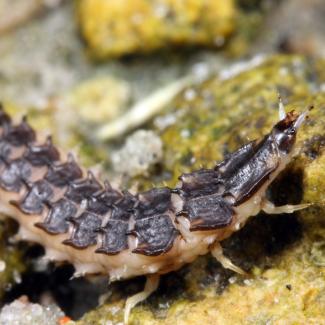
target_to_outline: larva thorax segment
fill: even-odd
[[[250,142],[229,155],[212,169],[203,169],[187,174],[180,175],[180,185],[174,190],[183,199],[182,210],[176,214],[180,217],[186,217],[190,222],[190,231],[197,231],[227,229],[227,237],[233,231],[239,229],[249,217],[261,211],[261,203],[267,188],[272,181],[284,168],[291,159],[293,154],[297,131],[308,113],[297,114],[293,112],[288,112],[284,119],[280,120],[262,140]],[[223,239],[225,235],[223,235],[217,239]]]

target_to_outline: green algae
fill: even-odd
[[[175,186],[179,173],[192,171],[202,166],[211,167],[226,154],[253,139],[262,137],[278,119],[278,106],[277,93],[281,94],[288,110],[302,111],[312,103],[315,107],[308,120],[299,132],[297,140],[300,153],[270,188],[270,197],[277,204],[308,202],[313,204],[310,208],[291,215],[269,216],[263,214],[251,219],[243,229],[223,242],[225,253],[236,264],[250,272],[251,276],[246,278],[225,270],[209,256],[204,257],[176,272],[164,276],[159,290],[145,302],[133,310],[130,319],[131,324],[319,324],[324,324],[325,292],[324,245],[325,235],[324,203],[325,183],[325,157],[324,153],[325,95],[321,90],[325,74],[325,62],[321,60],[314,61],[298,56],[275,56],[267,59],[260,65],[233,76],[224,74],[188,88],[169,104],[161,118],[174,113],[175,123],[161,129],[157,128],[154,121],[149,125],[160,134],[164,144],[164,156],[160,169],[148,177],[136,177],[142,188],[150,188],[155,181],[155,186],[165,183],[170,186]],[[123,302],[127,296],[141,289],[142,279],[129,280],[126,285],[116,285],[112,287],[113,296],[102,306],[84,316],[77,324],[102,324],[106,321],[117,323],[122,321]]]

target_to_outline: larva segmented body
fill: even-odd
[[[100,183],[91,172],[85,173],[78,165],[70,153],[64,161],[60,161],[60,153],[53,145],[50,138],[41,144],[36,141],[36,135],[24,118],[20,124],[14,125],[9,117],[1,108],[0,113],[0,193],[1,197],[0,210],[16,219],[20,225],[20,237],[44,245],[48,256],[55,260],[66,260],[74,264],[77,274],[99,273],[108,274],[112,281],[144,274],[149,277],[144,291],[128,299],[125,314],[126,321],[131,308],[138,302],[144,299],[157,287],[159,275],[179,268],[197,257],[210,251],[224,266],[240,273],[244,272],[224,257],[219,242],[241,228],[249,217],[255,215],[262,209],[270,213],[291,212],[306,205],[275,207],[263,197],[267,187],[291,159],[297,131],[307,114],[282,113],[282,118],[262,140],[251,142],[231,154],[213,169],[203,169],[180,176],[180,183],[175,189],[157,188],[135,195],[112,188],[108,182]]]

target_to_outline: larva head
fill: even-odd
[[[278,148],[283,154],[287,154],[291,152],[294,146],[296,139],[297,132],[299,128],[307,117],[308,111],[299,114],[293,111],[287,113],[284,118],[279,121],[273,128],[271,133]]]

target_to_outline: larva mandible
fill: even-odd
[[[100,273],[108,275],[111,281],[142,275],[147,275],[147,282],[143,291],[127,299],[124,319],[126,324],[131,309],[139,302],[147,298],[158,287],[160,275],[178,269],[183,265],[191,262],[198,256],[210,252],[225,267],[241,274],[245,273],[223,255],[220,242],[242,227],[248,218],[263,210],[268,213],[289,213],[304,208],[307,204],[276,207],[265,198],[266,189],[292,158],[297,131],[307,116],[307,112],[298,114],[293,111],[285,114],[281,101],[279,106],[280,120],[262,140],[250,142],[231,154],[212,169],[202,169],[179,176],[180,182],[176,188],[155,188],[136,195],[112,188],[108,182],[101,183],[89,172],[84,172],[69,153],[64,160],[49,138],[43,143],[37,143],[35,132],[24,119],[18,124],[13,124],[9,115],[0,108],[0,212],[17,220],[20,226],[19,238],[42,244],[46,250],[47,257],[55,261],[68,261],[74,265],[77,274]]]

